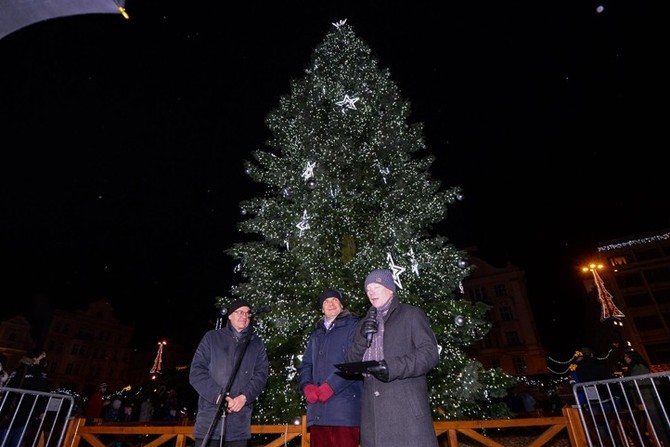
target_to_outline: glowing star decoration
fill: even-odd
[[[597,271],[598,268],[602,268],[602,265],[590,264],[588,268],[585,267],[584,270],[590,270],[594,278],[595,284],[597,289],[598,297],[601,307],[601,312],[600,321],[602,322],[610,318],[619,319],[626,316],[617,308],[613,301],[613,297],[605,287],[604,283]]]
[[[297,369],[294,365],[294,355],[291,355],[289,362],[289,365],[285,368],[287,372],[287,382],[291,382],[293,380],[297,373]]]
[[[416,259],[413,249],[409,249],[411,250],[407,253],[411,260],[411,270],[418,278],[419,276],[419,267],[418,262]]]
[[[299,235],[302,236],[304,235],[304,231],[310,228],[309,221],[309,217],[306,209],[303,213],[302,219],[296,226],[300,231]]]
[[[398,287],[402,289],[402,284],[400,280],[400,276],[406,269],[395,264],[391,254],[387,252],[387,259],[389,263],[389,267],[392,271],[392,275],[395,283]]]
[[[156,357],[154,361],[153,367],[151,368],[150,373],[151,374],[161,373],[162,358],[163,350],[164,345],[166,345],[167,341],[161,341],[159,342],[158,343],[158,349]]]
[[[382,175],[383,182],[386,184],[387,182],[387,177],[390,173],[390,169],[388,168],[380,168],[380,172]]]
[[[345,95],[344,99],[340,101],[336,102],[337,105],[342,107],[342,112],[345,113],[347,109],[356,110],[356,108],[355,103],[359,101],[359,97],[349,97],[349,95]]]
[[[317,164],[316,162],[308,162],[306,165],[304,170],[302,174],[303,180],[308,180],[308,179],[313,177],[314,175],[313,171]]]
[[[340,28],[346,24],[347,20],[348,19],[344,19],[337,22],[333,22],[332,25],[334,26],[339,30]]]

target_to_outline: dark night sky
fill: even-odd
[[[346,18],[412,104],[411,122],[424,122],[428,150],[438,158],[431,172],[447,186],[462,185],[466,200],[451,207],[441,231],[459,248],[478,245],[486,261],[500,265],[508,260],[526,270],[539,325],[550,350],[570,326],[584,253],[600,241],[669,227],[665,155],[667,120],[666,27],[651,1],[471,2],[408,2],[391,8],[376,0],[348,8],[346,2],[276,2],[271,7],[252,1],[215,10],[211,2],[176,2],[172,0],[126,0],[130,21],[109,13],[66,17],[30,25],[0,40],[0,124],[4,138],[0,174],[0,236],[2,317],[43,308],[44,301],[57,308],[72,308],[98,298],[108,298],[122,319],[139,323],[140,341],[152,344],[163,338],[190,342],[199,339],[213,314],[214,296],[225,295],[232,279],[232,261],[222,252],[242,237],[237,234],[238,203],[258,191],[244,174],[242,162],[269,137],[263,119],[309,63],[309,57],[335,21]]]

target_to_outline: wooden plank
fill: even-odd
[[[175,436],[171,434],[164,434],[146,444],[144,444],[144,447],[157,447],[173,439]]]
[[[278,438],[265,445],[265,447],[282,447],[287,443],[299,435],[297,434],[293,434],[286,436],[282,435],[278,437]]]
[[[504,447],[504,445],[497,442],[471,429],[462,429],[457,431],[479,442],[488,447]]]
[[[566,425],[553,425],[545,431],[527,447],[538,447],[543,446],[549,441],[554,438],[554,436],[560,432],[564,429],[566,429]]]
[[[81,433],[81,437],[93,447],[105,447],[105,443],[104,445],[97,437],[87,433]],[[74,445],[78,445],[78,443]]]

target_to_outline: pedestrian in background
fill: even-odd
[[[401,303],[396,295],[396,287],[391,270],[381,269],[372,271],[365,279],[364,289],[372,306],[364,319],[360,321],[354,335],[352,345],[346,356],[348,362],[377,361],[377,366],[370,367],[364,375],[361,420],[361,447],[437,447],[438,443],[434,428],[426,374],[440,362],[436,338],[424,311],[412,305]]]
[[[583,347],[577,352],[575,368],[570,375],[570,384],[604,380],[612,378],[613,374],[605,363],[595,357],[592,349],[588,347]],[[578,391],[578,404],[583,405],[587,403],[586,395],[581,387]],[[602,396],[608,396],[607,388],[603,387],[599,387]],[[610,411],[612,410],[610,403]]]
[[[192,360],[189,378],[190,383],[199,395],[198,406],[194,428],[195,447],[246,447],[251,435],[251,419],[254,402],[265,388],[269,373],[269,363],[264,342],[253,332],[251,306],[246,300],[236,300],[227,309],[228,320],[225,327],[206,332],[199,344]],[[217,414],[220,404],[225,408],[224,418]],[[209,446],[203,446],[206,436]],[[216,424],[210,432],[211,424]]]
[[[345,362],[345,355],[351,344],[359,318],[344,307],[344,301],[340,292],[334,289],[328,289],[320,294],[318,302],[323,316],[317,323],[308,340],[299,370],[299,385],[307,402],[307,425],[310,430],[310,447],[359,447],[361,401],[362,381],[356,377],[344,377],[338,374],[337,369],[334,365]]]
[[[104,382],[99,384],[95,390],[89,396],[86,404],[85,413],[85,417],[89,420],[86,422],[90,423],[97,419],[101,419],[103,415],[103,407],[105,403],[109,404],[109,401],[106,401],[104,394],[107,392],[108,384]]]
[[[21,438],[26,436],[31,422],[37,421],[42,418],[46,407],[47,397],[27,393],[21,396],[9,396],[3,404],[0,417],[0,446],[5,447],[18,447]],[[9,388],[14,388],[42,392],[48,392],[47,367],[46,352],[39,348],[30,351],[21,359],[17,368],[11,372],[5,386]]]
[[[0,386],[4,386],[4,385],[7,381],[9,379],[9,375],[7,371],[6,370],[7,358],[4,354],[0,353]]]
[[[648,379],[637,379],[637,385],[631,381],[626,383],[626,387],[633,403],[637,407],[645,410],[657,438],[655,446],[670,446],[670,416],[670,409],[667,410],[668,415],[664,416],[663,402],[659,399],[664,393],[660,383],[651,384],[653,379]],[[636,351],[631,350],[624,353],[623,359],[627,367],[625,377],[644,375],[652,373],[649,366],[642,356]],[[648,435],[653,438],[654,436],[648,428]]]

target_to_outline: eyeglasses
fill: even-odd
[[[253,314],[252,313],[251,311],[238,310],[235,310],[233,313],[237,314],[239,316],[245,316],[249,317]]]

